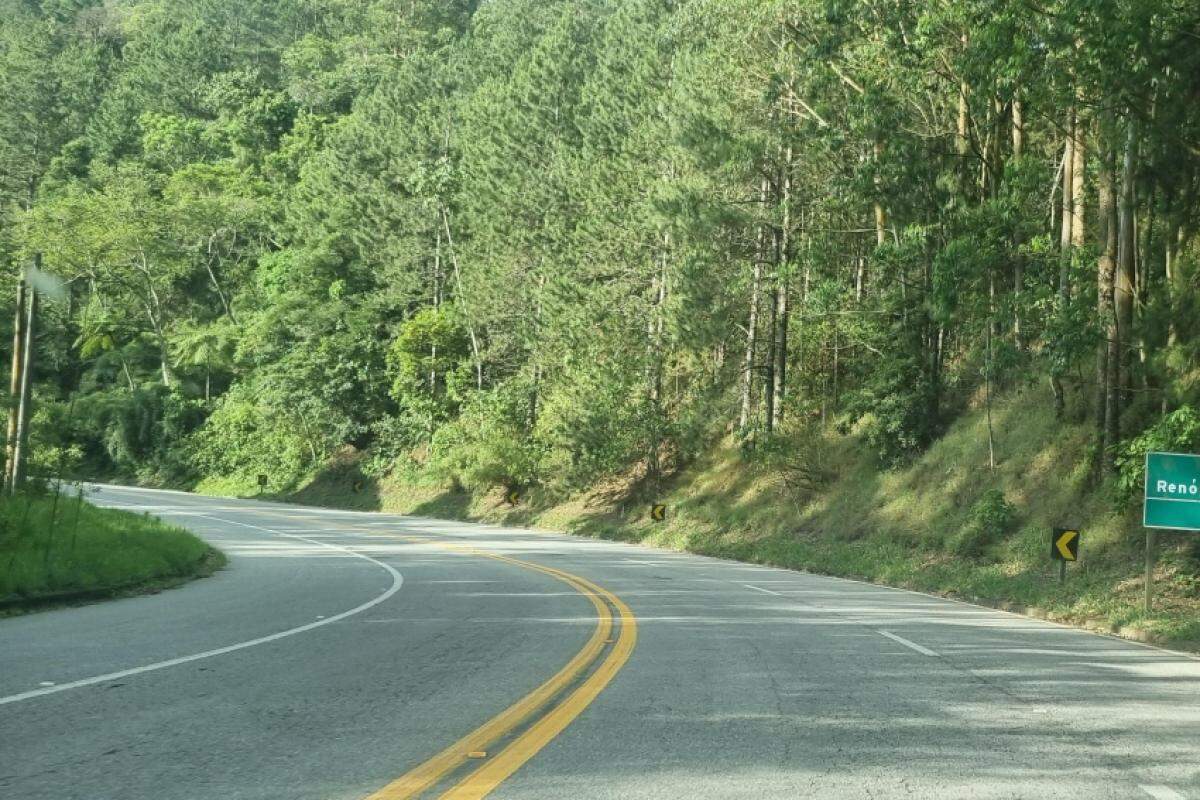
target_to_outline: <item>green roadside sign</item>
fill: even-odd
[[[1145,527],[1186,531],[1200,531],[1200,455],[1169,453],[1148,453],[1146,457],[1146,469],[1145,498],[1143,523]]]

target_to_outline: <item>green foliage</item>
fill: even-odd
[[[388,352],[387,363],[392,380],[391,395],[400,404],[422,397],[448,404],[455,402],[462,383],[462,376],[453,374],[462,370],[468,356],[469,344],[466,333],[452,311],[444,307],[426,307],[400,325],[399,333]]]
[[[526,485],[542,477],[540,470],[542,453],[537,443],[523,434],[528,400],[515,382],[496,389],[472,395],[455,421],[439,428],[433,436],[430,451],[430,464],[435,474],[450,480],[457,485],[471,489],[484,489],[495,486]]]
[[[182,396],[160,385],[149,384],[133,389],[119,389],[92,392],[81,397],[74,403],[42,399],[34,413],[30,437],[33,453],[32,465],[38,474],[47,477],[58,476],[60,468],[66,477],[95,477],[132,479],[173,484],[184,484],[196,477],[186,449],[187,438],[204,422],[203,410],[198,400]]]
[[[239,385],[223,396],[203,426],[190,439],[191,460],[202,475],[254,484],[258,474],[267,474],[274,486],[291,486],[327,455],[335,440],[328,429],[328,421],[321,418],[318,409],[312,405],[286,408],[272,405],[247,387]]]
[[[1167,414],[1140,434],[1119,446],[1115,458],[1117,473],[1115,490],[1118,501],[1123,505],[1127,506],[1141,499],[1145,483],[1145,455],[1150,452],[1175,452],[1200,453],[1200,413],[1193,406],[1184,406]]]
[[[950,551],[960,556],[970,558],[979,558],[985,555],[990,547],[999,542],[1011,531],[1016,520],[1016,511],[1006,500],[1003,490],[992,489],[985,492],[972,507],[966,522],[958,532],[949,538],[947,546]]]

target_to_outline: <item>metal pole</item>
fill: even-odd
[[[1060,560],[1059,579],[1060,584],[1065,582],[1066,564],[1066,560]]]
[[[1146,533],[1145,556],[1145,587],[1144,610],[1147,614],[1152,611],[1152,596],[1153,574],[1155,558],[1156,531],[1152,528],[1147,528]]]
[[[29,293],[27,324],[25,330],[25,340],[20,395],[18,409],[16,443],[13,460],[12,483],[11,491],[15,492],[21,486],[24,476],[24,464],[28,443],[28,423],[32,383],[33,357],[34,343],[33,338],[38,301],[37,292],[31,288]]]
[[[23,275],[18,281],[16,307],[14,322],[13,345],[10,386],[10,406],[8,414],[6,445],[6,465],[4,477],[4,490],[11,491],[13,486],[12,477],[14,467],[19,399],[23,361],[23,333],[27,287]]]

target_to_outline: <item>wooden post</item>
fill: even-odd
[[[18,281],[16,307],[14,318],[13,346],[10,387],[10,406],[8,416],[6,443],[6,465],[4,477],[4,489],[11,492],[13,488],[14,457],[16,448],[17,422],[23,360],[23,333],[27,288],[23,275]]]
[[[1153,574],[1155,559],[1156,531],[1152,528],[1146,528],[1145,560],[1145,587],[1144,610],[1148,615],[1152,610]]]

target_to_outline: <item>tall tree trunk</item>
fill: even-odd
[[[777,337],[775,348],[775,362],[772,379],[772,391],[773,395],[772,408],[773,417],[772,428],[777,428],[782,424],[784,413],[784,400],[786,392],[787,361],[788,355],[788,330],[790,315],[789,304],[790,282],[786,276],[781,279],[777,299],[775,318]]]
[[[660,419],[662,403],[663,371],[664,362],[663,353],[664,309],[667,293],[667,264],[670,241],[669,234],[663,234],[662,248],[658,256],[657,272],[652,281],[653,306],[648,322],[649,365],[649,398],[653,411],[654,434],[650,443],[647,474],[657,487],[662,472],[660,459],[661,441]]]
[[[962,81],[959,88],[957,125],[956,132],[956,150],[959,161],[958,167],[960,199],[965,203],[969,195],[971,182],[969,165],[968,161],[970,153],[969,108],[968,103],[969,87],[966,82]]]
[[[1074,108],[1067,113],[1067,134],[1065,140],[1061,181],[1061,203],[1060,260],[1058,286],[1059,313],[1065,313],[1070,297],[1070,269],[1072,257],[1073,227],[1075,218],[1073,193],[1075,185],[1073,175],[1075,163],[1074,153],[1075,139],[1074,131],[1076,122]],[[1061,418],[1065,412],[1065,391],[1059,373],[1052,367],[1050,378],[1056,417]]]
[[[1067,134],[1064,149],[1061,190],[1060,266],[1058,290],[1061,303],[1065,306],[1070,294],[1069,272],[1073,239],[1074,205],[1073,194],[1074,186],[1073,173],[1075,161],[1074,156],[1074,133],[1075,117],[1073,109],[1068,112]]]
[[[1134,212],[1134,184],[1136,177],[1137,124],[1131,116],[1127,123],[1127,132],[1122,161],[1120,197],[1118,203],[1118,238],[1117,274],[1115,281],[1115,298],[1120,368],[1120,386],[1127,393],[1131,387],[1131,349],[1133,326],[1134,289],[1136,280]]]
[[[1012,101],[1011,111],[1012,115],[1012,129],[1011,133],[1012,145],[1012,159],[1017,160],[1023,157],[1025,136],[1024,125],[1023,102],[1019,96],[1015,96]]]
[[[778,274],[772,276],[772,287],[768,300],[768,313],[766,339],[767,343],[767,350],[764,361],[763,389],[764,405],[764,422],[765,430],[769,433],[773,431],[775,418],[775,396],[774,391],[777,344],[778,309],[779,297]]]
[[[774,399],[775,363],[777,348],[778,305],[779,299],[779,264],[777,231],[772,227],[772,219],[769,215],[763,222],[763,255],[765,260],[767,247],[773,246],[772,272],[769,278],[770,290],[767,309],[768,315],[766,337],[767,350],[764,360],[763,390],[764,408],[764,427],[768,433],[773,430],[775,415]],[[771,186],[774,197],[778,198],[778,186]],[[764,216],[772,206],[769,202],[763,209]],[[773,238],[773,242],[767,242],[769,236]],[[771,192],[767,198],[771,200]]]
[[[534,311],[535,347],[531,354],[531,359],[534,365],[533,379],[529,397],[529,405],[527,417],[527,430],[532,431],[537,425],[540,412],[540,393],[543,377],[543,367],[540,360],[540,353],[537,348],[536,342],[541,333],[542,325],[542,296],[545,288],[546,278],[544,274],[539,274],[536,283],[536,292],[534,300]]]
[[[1073,163],[1071,173],[1072,184],[1071,203],[1072,220],[1071,227],[1071,242],[1073,254],[1086,246],[1087,242],[1085,179],[1086,181],[1086,154],[1088,143],[1088,122],[1080,113],[1077,106],[1074,113],[1072,156]]]
[[[772,390],[774,396],[772,405],[773,413],[772,427],[777,428],[782,424],[784,413],[784,399],[786,392],[789,314],[791,228],[791,195],[792,185],[791,168],[793,151],[790,145],[785,150],[781,183],[781,218],[776,255],[776,270],[778,277],[778,295],[775,315],[777,332]]]
[[[31,285],[28,291],[28,310],[24,332],[23,360],[17,419],[15,446],[12,462],[12,480],[11,491],[15,492],[22,486],[25,476],[25,464],[28,458],[29,419],[31,406],[31,396],[35,364],[35,326],[38,304],[38,293]]]
[[[455,281],[455,299],[462,310],[469,337],[476,376],[476,384],[477,390],[483,390],[483,379],[482,362],[479,341],[468,305],[461,277],[461,273],[452,237],[448,210],[443,206],[441,210],[443,227],[445,232],[448,252],[454,273]]]
[[[1105,335],[1097,353],[1096,425],[1099,442],[1099,468],[1102,475],[1112,470],[1111,446],[1116,440],[1116,432],[1111,428],[1119,418],[1115,405],[1118,399],[1114,390],[1113,372],[1120,366],[1111,360],[1115,342],[1118,335],[1113,308],[1113,285],[1117,254],[1117,222],[1115,188],[1115,154],[1112,146],[1106,146],[1100,154],[1098,177],[1098,218],[1102,239],[1102,250],[1097,263],[1097,315]],[[1106,141],[1111,139],[1111,125],[1105,125],[1101,132]]]
[[[887,213],[883,201],[883,182],[879,171],[884,151],[883,137],[877,133],[873,145],[873,152],[875,164],[875,173],[873,177],[873,183],[875,195],[873,202],[874,221],[877,246],[882,246],[886,240]]]
[[[161,379],[164,387],[171,387],[171,374],[169,354],[169,348],[165,336],[159,334],[160,352]]]
[[[839,331],[836,316],[833,323],[833,352],[832,375],[832,393],[829,405],[829,415],[836,418],[840,405],[841,383]]]
[[[435,246],[432,281],[432,304],[434,309],[439,309],[441,304],[441,273],[442,269],[441,258],[442,241],[441,224],[435,224]],[[437,343],[435,339],[430,346],[430,360],[429,383],[430,398],[436,401],[437,393]],[[428,432],[432,435],[432,426]]]
[[[757,334],[761,287],[762,264],[756,254],[753,260],[745,348],[742,363],[741,386],[741,406],[738,426],[740,430],[745,431],[749,424],[753,407],[757,349]]]
[[[216,251],[215,234],[209,237],[207,246],[208,256],[204,261],[207,273],[213,287],[217,294],[225,314],[234,324],[238,324],[227,297],[216,275],[212,262],[219,257]]]
[[[1163,238],[1165,279],[1170,300],[1170,308],[1167,342],[1168,351],[1174,349],[1178,343],[1179,335],[1175,311],[1179,298],[1184,290],[1182,275],[1177,263],[1177,256],[1182,230],[1178,216],[1171,213],[1172,198],[1167,197],[1168,206],[1165,215],[1167,221]],[[1170,389],[1172,381],[1168,378],[1163,394],[1161,411],[1164,415],[1170,411],[1172,404]]]
[[[18,279],[16,309],[14,321],[13,346],[10,387],[10,404],[8,418],[6,446],[6,466],[4,486],[7,490],[12,491],[17,437],[18,417],[24,359],[23,355],[24,343],[24,331],[27,295],[31,290],[27,288],[26,280],[22,277]]]
[[[1024,259],[1020,250],[1024,243],[1021,235],[1018,231],[1014,236],[1013,245],[1013,309],[1012,332],[1014,342],[1018,350],[1023,350],[1022,300],[1024,277]],[[1011,140],[1013,161],[1019,161],[1024,155],[1024,122],[1022,101],[1019,96],[1013,98],[1011,110]]]
[[[661,401],[663,378],[663,361],[662,350],[663,346],[664,318],[663,313],[667,290],[666,280],[667,249],[669,245],[669,235],[663,234],[663,250],[659,253],[657,272],[652,280],[651,289],[653,299],[652,312],[648,321],[648,343],[650,351],[649,361],[651,373],[649,383],[649,397],[653,405],[657,408]]]
[[[739,430],[745,431],[749,425],[754,407],[754,390],[756,385],[758,332],[759,322],[763,261],[764,263],[765,231],[760,225],[757,235],[757,242],[753,259],[747,326],[747,336],[742,365],[741,406],[739,421]],[[760,206],[765,208],[768,192],[768,181],[764,176],[760,188]]]

